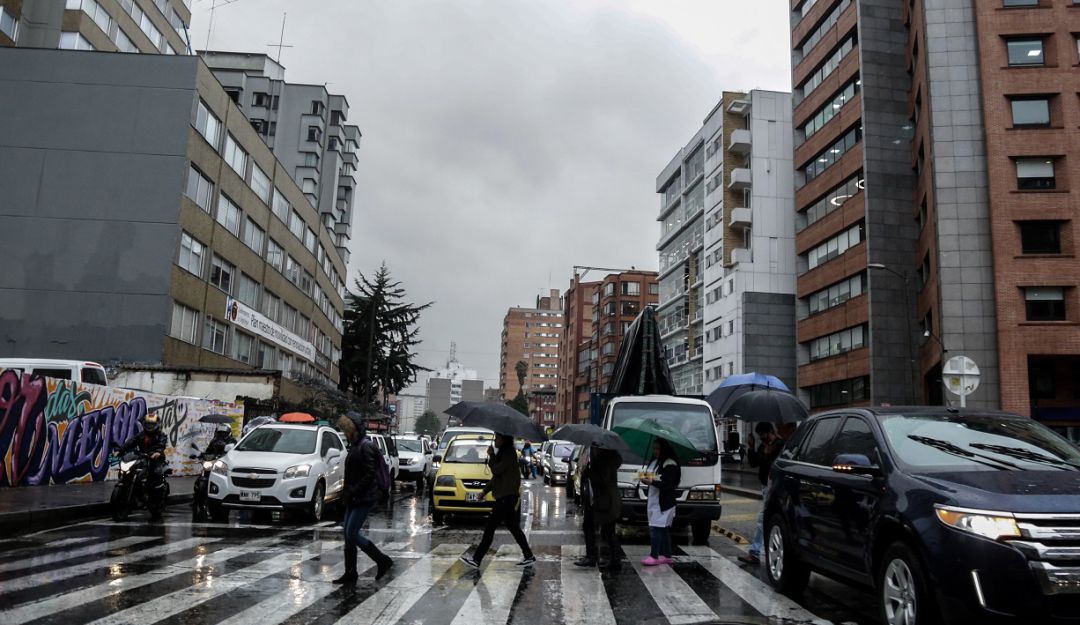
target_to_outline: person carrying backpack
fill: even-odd
[[[332,583],[339,584],[353,584],[358,580],[357,563],[357,547],[377,564],[376,580],[381,579],[393,565],[393,560],[381,552],[361,531],[366,518],[373,507],[382,497],[382,492],[389,488],[388,479],[389,473],[380,450],[366,435],[366,424],[360,419],[341,417],[336,424],[345,434],[350,446],[345,461],[342,500],[346,510],[344,524],[344,553],[345,573]]]

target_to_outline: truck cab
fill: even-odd
[[[610,429],[630,418],[638,417],[652,419],[682,432],[701,452],[699,456],[681,465],[681,481],[678,489],[675,525],[690,525],[695,544],[705,544],[711,531],[711,522],[720,518],[721,471],[719,437],[712,409],[705,400],[664,395],[614,396],[606,405],[601,423],[602,427]],[[647,524],[646,511],[648,488],[639,482],[639,472],[650,460],[627,453],[618,472],[618,484],[622,497],[622,522],[628,524]]]

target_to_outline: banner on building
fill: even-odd
[[[236,325],[261,337],[269,340],[277,345],[297,354],[311,362],[315,362],[316,352],[314,345],[264,316],[260,313],[232,298],[228,297],[225,315],[227,320]]]

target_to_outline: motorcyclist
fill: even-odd
[[[148,459],[147,489],[149,493],[160,493],[159,485],[164,481],[165,469],[165,452],[167,445],[167,439],[160,427],[160,417],[156,413],[145,416],[143,423],[143,431],[136,434],[114,451],[114,455],[121,456],[131,451],[136,450],[145,455]],[[156,518],[160,517],[160,506],[151,506],[152,516]]]
[[[219,424],[215,430],[214,436],[206,448],[205,455],[219,457],[225,455],[226,451],[225,449],[227,445],[236,443],[236,439],[232,435],[232,431],[228,424]]]

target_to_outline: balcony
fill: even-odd
[[[737,168],[732,170],[728,186],[728,190],[739,191],[750,188],[751,184],[751,170],[747,168]]]
[[[749,100],[739,99],[730,103],[727,109],[728,112],[737,115],[746,116],[750,111],[750,107],[751,105]]]
[[[752,257],[751,250],[744,248],[732,248],[731,255],[730,265],[733,266],[743,263],[748,264],[752,262]]]
[[[748,208],[734,208],[731,213],[730,224],[731,228],[748,228],[752,226],[752,209]]]
[[[750,131],[745,129],[737,129],[732,132],[729,145],[728,150],[735,153],[744,155],[750,153],[752,144]]]

